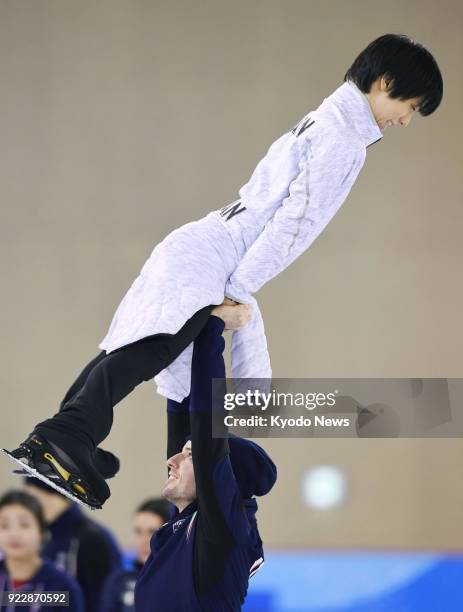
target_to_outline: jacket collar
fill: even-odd
[[[326,100],[330,102],[341,112],[346,122],[357,132],[366,148],[367,147],[383,138],[383,133],[376,122],[367,97],[357,86],[354,82],[348,80],[335,90]]]
[[[183,512],[179,512],[177,508],[175,506],[175,512],[170,522],[174,521],[174,522],[187,516],[191,515],[194,511],[198,509],[198,503],[197,499],[195,499],[187,506],[181,511]]]
[[[179,513],[177,508],[175,508],[175,512],[170,521],[161,526],[153,535],[150,541],[151,554],[155,555],[159,551],[174,534],[179,533],[184,534],[184,528],[178,529],[181,525],[185,527],[189,518],[191,519],[194,513],[198,508],[198,503],[196,499]]]

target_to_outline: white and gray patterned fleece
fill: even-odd
[[[98,347],[108,352],[155,333],[176,333],[196,311],[210,304],[221,304],[225,295],[239,302],[252,304],[251,322],[233,334],[231,348],[232,377],[237,378],[271,378],[271,368],[262,316],[253,294],[283,270],[308,248],[329,222],[345,200],[365,160],[367,147],[383,137],[366,98],[353,82],[347,81],[337,89],[314,111],[310,112],[291,130],[275,141],[255,169],[250,179],[239,191],[240,199],[218,210],[214,210],[200,220],[188,223],[168,234],[155,248],[116,310],[107,334]],[[172,363],[155,377],[158,393],[179,402],[190,393],[192,342]]]

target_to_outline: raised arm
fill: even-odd
[[[215,307],[212,312],[220,311],[220,318],[215,315],[209,325],[210,329],[217,329],[215,334],[204,332],[205,340],[197,347],[192,359],[192,377],[197,381],[196,388],[198,389],[199,381],[208,376],[207,363],[209,356],[208,351],[212,351],[213,359],[221,359],[221,363],[213,367],[219,367],[218,375],[225,376],[225,369],[222,355],[224,343],[221,335],[224,330],[238,330],[249,321],[251,314],[250,306],[241,305],[237,308],[233,301],[225,299],[222,305]],[[180,452],[185,444],[186,438],[190,436],[190,420],[189,409],[191,392],[181,403],[171,399],[167,399],[167,419],[168,425],[167,448],[167,459]],[[221,343],[220,357],[213,349],[217,342]]]
[[[167,460],[181,451],[185,443],[186,439],[190,434],[189,400],[191,396],[186,396],[182,402],[177,402],[168,398],[167,403]]]
[[[192,450],[199,513],[203,516],[205,528],[212,539],[216,533],[222,535],[224,527],[224,516],[230,496],[238,494],[238,491],[229,459],[229,447],[226,428],[221,418],[220,430],[223,437],[212,437],[212,411],[223,413],[223,397],[225,390],[225,366],[223,356],[225,341],[222,334],[226,325],[221,318],[211,315],[208,322],[194,342],[190,402],[190,419]],[[216,386],[214,396],[212,391],[214,378],[224,382]]]
[[[237,543],[248,537],[249,524],[246,517],[241,496],[230,461],[228,438],[213,438],[212,433],[212,412],[216,410],[220,412],[221,431],[223,436],[227,434],[223,419],[223,396],[225,385],[219,385],[213,397],[211,391],[212,379],[225,379],[225,366],[222,354],[225,344],[222,334],[225,322],[212,314],[201,334],[196,338],[193,352],[190,409],[191,437],[198,509],[194,551],[193,574],[196,594],[200,597],[211,592],[224,575],[226,565]]]

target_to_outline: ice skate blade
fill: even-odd
[[[35,477],[41,480],[61,494],[67,497],[74,502],[93,511],[102,508],[102,506],[95,507],[86,503],[79,498],[75,496],[65,488],[58,485],[50,479],[44,476],[40,472],[29,466],[19,459],[15,458],[9,451],[1,447],[0,450],[3,453],[13,461],[21,466],[21,470],[20,473],[28,477]]]
[[[14,469],[10,472],[13,474],[19,475],[27,477],[32,477],[32,474],[28,473],[25,469]],[[113,480],[118,477],[117,473],[116,475],[111,477],[112,481]]]

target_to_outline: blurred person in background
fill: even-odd
[[[32,495],[40,502],[51,537],[44,547],[42,553],[43,557],[51,561],[57,568],[66,572],[76,579],[84,592],[86,612],[100,612],[101,597],[104,584],[109,575],[122,567],[122,555],[114,537],[107,528],[87,517],[77,505],[38,479],[30,477],[24,477],[26,491]]]
[[[4,557],[0,562],[0,593],[16,591],[19,600],[27,594],[36,594],[48,592],[69,591],[69,604],[66,608],[72,612],[85,612],[82,592],[76,581],[64,572],[54,567],[50,561],[41,558],[41,550],[48,537],[47,526],[41,505],[36,498],[23,491],[13,490],[4,494],[0,499],[0,549]],[[56,609],[39,601],[25,606],[21,605],[21,610],[36,612]],[[0,612],[9,612],[16,609],[14,603],[0,604]]]
[[[137,508],[134,514],[133,525],[135,556],[129,568],[116,571],[108,578],[103,592],[101,608],[101,612],[135,612],[134,591],[137,578],[150,553],[150,541],[152,537],[171,517],[170,503],[161,498],[153,498],[145,501]]]

